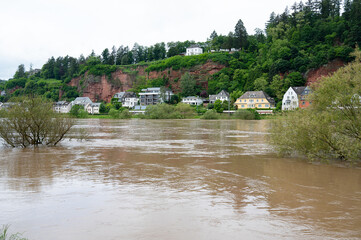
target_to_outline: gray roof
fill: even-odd
[[[312,93],[312,89],[308,86],[306,87],[305,88],[302,92],[301,95],[310,95],[308,94]]]
[[[274,99],[269,96],[268,94],[263,91],[248,91],[242,95],[239,99],[243,99],[256,98],[265,98],[271,103],[275,103]]]
[[[136,96],[137,98],[136,93],[132,92],[125,92],[125,95],[124,93],[123,98],[136,98]]]
[[[295,91],[297,95],[301,95],[303,91],[304,91],[306,87],[304,86],[300,87],[293,87],[291,88]]]
[[[202,48],[198,45],[194,44],[188,47],[189,48]]]
[[[113,97],[114,98],[122,98],[124,96],[125,92],[120,92],[116,93]]]
[[[225,97],[223,96],[229,97],[230,96],[229,93],[224,90],[221,91],[221,92],[216,95],[216,96],[220,97],[222,96]]]
[[[60,106],[65,105],[69,105],[70,103],[71,102],[63,101],[57,101],[59,102],[55,102],[54,105]]]
[[[89,97],[78,97],[73,101],[75,105],[76,104],[89,103],[93,103],[92,102]]]
[[[100,107],[101,103],[93,103],[89,106],[94,107]]]

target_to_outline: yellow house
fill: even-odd
[[[268,94],[262,91],[247,91],[247,92],[237,99],[235,103],[234,103],[237,107],[237,109],[258,108],[273,108],[275,107],[275,103],[274,99],[268,96]]]

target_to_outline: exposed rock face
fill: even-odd
[[[325,65],[319,68],[310,70],[306,73],[306,77],[307,81],[306,80],[306,85],[309,86],[318,81],[323,77],[330,75],[345,65],[343,61],[339,60],[336,59]]]
[[[106,76],[94,76],[87,73],[77,78],[73,78],[69,84],[71,86],[76,86],[78,91],[80,92],[82,97],[88,97],[93,101],[104,101],[109,102],[114,94],[121,91],[126,91],[132,88],[138,79],[142,78],[150,80],[155,79],[168,79],[166,86],[171,88],[176,93],[180,92],[180,77],[187,71],[194,76],[197,81],[203,88],[208,89],[208,79],[212,74],[216,73],[226,66],[210,61],[204,64],[196,66],[188,70],[182,69],[178,70],[166,69],[166,70],[157,72],[155,71],[147,73],[145,70],[147,66],[138,66],[135,70],[127,71],[118,70],[112,74],[111,80]]]

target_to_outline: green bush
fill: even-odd
[[[259,119],[259,114],[255,111],[248,110],[244,110],[240,109],[242,110],[237,110],[233,115],[233,117],[237,119],[250,120],[254,120]]]
[[[204,113],[204,115],[200,118],[204,119],[208,119],[206,120],[213,119],[219,119],[220,117],[220,115],[214,110],[208,110],[208,111]]]

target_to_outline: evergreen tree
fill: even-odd
[[[248,35],[245,27],[244,26],[243,22],[240,18],[237,23],[235,27],[235,30],[234,35],[237,40],[236,43],[235,47],[240,48],[245,48],[247,43],[247,39]]]

